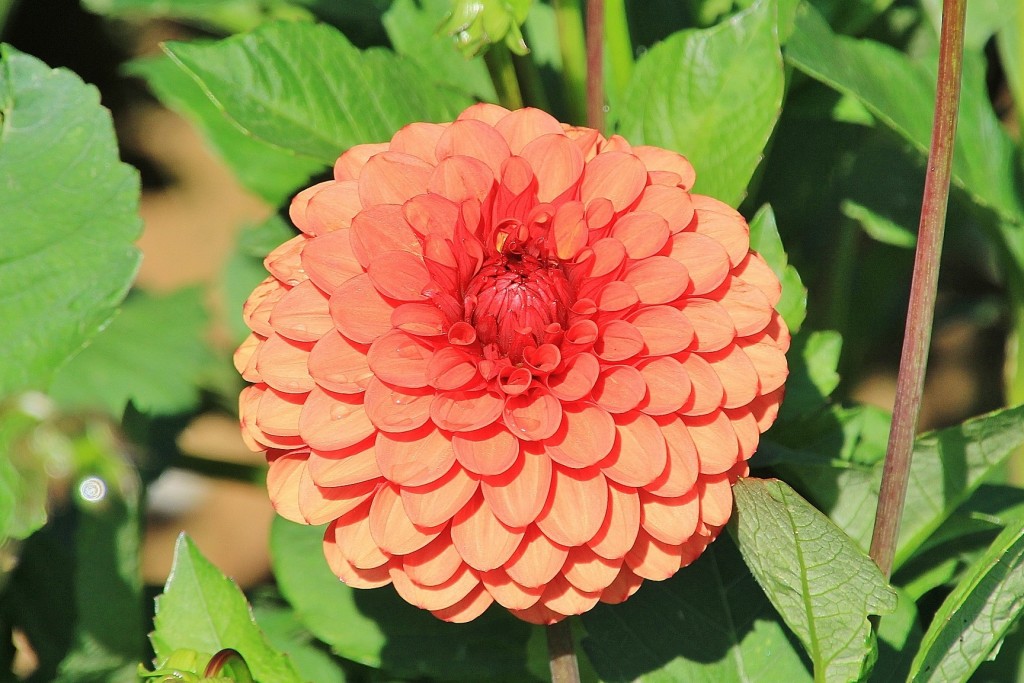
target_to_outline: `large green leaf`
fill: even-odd
[[[203,556],[191,540],[182,533],[176,544],[174,562],[163,594],[157,598],[155,629],[149,636],[158,660],[165,660],[176,650],[190,650],[211,655],[225,648],[232,648],[242,655],[257,681],[281,683],[298,683],[302,680],[289,659],[274,650],[256,624],[244,595],[234,582],[225,576]]]
[[[762,255],[782,284],[782,297],[776,307],[792,333],[798,332],[806,315],[807,291],[796,269],[790,265],[779,234],[774,213],[770,205],[765,204],[750,222],[750,247]]]
[[[1008,84],[1016,105],[1018,121],[1024,127],[1024,10],[1018,2],[1013,7],[1009,16],[1005,17],[1002,27],[997,34],[997,45],[1002,64],[1005,71]]]
[[[205,341],[207,316],[203,306],[201,288],[189,288],[167,295],[133,294],[126,302],[121,312],[91,344],[56,374],[50,393],[61,406],[70,409],[92,408],[104,410],[119,418],[129,400],[144,413],[165,414],[189,410],[199,402],[199,379],[213,357]]]
[[[343,657],[400,677],[427,677],[462,680],[535,681],[526,669],[526,647],[531,627],[509,615],[505,610],[495,607],[468,624],[452,624],[442,621],[402,600],[391,587],[369,590],[352,589],[344,584],[330,571],[322,552],[324,528],[298,525],[279,517],[274,520],[271,533],[271,550],[275,575],[282,593],[293,607],[298,618],[314,635]]]
[[[1024,515],[1020,517],[1000,534],[980,559],[974,564],[935,614],[912,666],[909,681],[967,681],[980,664],[997,648],[1024,608]]]
[[[39,438],[47,427],[42,425],[40,411],[33,404],[39,395],[25,395],[19,402],[9,401],[0,404],[0,488],[0,546],[10,539],[24,539],[45,523],[47,516],[47,503],[49,480],[46,467],[53,466],[52,443],[48,444],[46,438]]]
[[[749,478],[739,480],[733,488],[736,512],[730,523],[745,561],[781,616],[802,642],[814,665],[815,681],[859,681],[869,670],[873,663],[874,637],[868,615],[888,614],[895,610],[897,598],[875,563],[823,514],[804,500],[784,482]]]
[[[120,162],[110,115],[99,103],[99,92],[65,69],[50,70],[44,63],[7,45],[0,45],[0,240],[0,266],[0,317],[4,322],[4,340],[0,363],[0,397],[30,387],[43,387],[53,372],[107,323],[132,282],[141,256],[132,243],[142,229],[138,214],[139,182],[136,170]]]
[[[346,677],[338,659],[331,657],[322,644],[318,644],[310,633],[305,629],[292,610],[284,606],[267,602],[260,602],[253,605],[254,618],[273,646],[291,658],[303,679],[313,683],[344,683]]]
[[[450,120],[472,100],[455,90],[435,85],[430,73],[387,50],[375,48],[360,52],[338,31],[326,25],[287,22],[267,24],[250,33],[211,43],[168,43],[163,46],[174,62],[189,74],[233,123],[257,139],[331,165],[343,150],[356,144],[388,140],[399,127],[416,120],[435,121]]]
[[[212,28],[230,32],[248,30],[272,18],[304,18],[309,16],[306,12],[282,0],[82,0],[84,6],[92,12],[114,16],[133,17],[151,17],[168,18],[193,22]]]
[[[588,634],[583,644],[601,679],[610,682],[642,681],[646,683],[720,683],[738,681],[749,683],[799,683],[812,680],[797,643],[790,641],[786,628],[750,573],[731,539],[724,534],[692,565],[665,582],[646,582],[624,605],[599,604],[581,617]]]
[[[633,77],[619,101],[612,103],[610,114],[615,130],[635,145],[648,144],[674,149],[689,158],[697,172],[696,191],[735,205],[742,200],[779,115],[783,95],[784,77],[775,17],[776,7],[773,0],[760,0],[751,7],[710,29],[681,31],[651,48],[637,63]]]

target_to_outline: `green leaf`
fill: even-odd
[[[999,645],[1024,608],[1024,514],[1003,531],[979,560],[974,564],[935,614],[912,666],[909,681],[966,681]]]
[[[621,99],[611,104],[610,117],[616,131],[635,145],[649,144],[676,150],[691,160],[698,174],[694,191],[715,197],[736,207],[743,198],[779,115],[783,95],[784,77],[775,20],[776,4],[771,0],[759,0],[752,7],[709,29],[678,32],[653,47],[638,60],[634,74]]]
[[[916,244],[916,235],[890,219],[853,200],[847,200],[842,203],[841,210],[844,215],[856,221],[871,238],[881,243],[902,248],[913,248]]]
[[[134,294],[126,301],[121,312],[90,345],[57,373],[51,388],[51,396],[65,409],[102,409],[119,418],[129,400],[143,413],[166,414],[186,411],[195,407],[199,399],[199,379],[213,357],[204,340],[208,319],[202,303],[203,291],[198,288],[189,288],[167,295]]]
[[[0,205],[3,215],[0,232],[3,251],[0,260],[0,317],[4,322],[5,343],[0,363],[0,396],[48,383],[52,373],[108,322],[133,281],[141,256],[132,243],[140,234],[141,222],[138,216],[139,184],[137,171],[120,162],[110,115],[99,103],[99,92],[65,69],[49,69],[44,63],[7,45],[0,45]]]
[[[728,534],[722,536],[691,566],[681,569],[674,578],[659,582],[645,582],[634,596],[621,605],[599,604],[581,617],[588,635],[582,643],[602,681],[617,682],[641,680],[645,683],[720,683],[733,680],[749,683],[800,683],[812,680],[797,643],[790,641],[787,630],[751,574]]]
[[[254,618],[273,646],[290,657],[303,680],[318,683],[344,683],[346,676],[337,659],[332,658],[322,645],[318,647],[313,637],[303,626],[293,611],[286,607],[266,602],[253,604]]]
[[[905,683],[915,653],[923,635],[919,620],[918,609],[913,599],[905,592],[899,589],[895,589],[898,599],[895,612],[887,615],[880,620],[877,632],[878,657],[870,679],[871,683]]]
[[[1024,12],[1019,3],[1015,3],[1009,16],[1004,17],[1004,22],[996,37],[998,50],[1010,90],[1013,95],[1019,123],[1024,127]]]
[[[357,50],[341,33],[328,26],[299,23],[275,23],[264,25],[251,33],[212,43],[165,43],[164,49],[180,68],[186,71],[236,126],[260,141],[305,155],[326,165],[332,165],[343,150],[356,144],[385,141],[401,126],[417,120],[432,121],[451,120],[472,101],[460,92],[434,85],[430,73],[384,49]]]
[[[776,223],[775,215],[770,205],[766,204],[761,208],[750,222],[750,247],[762,255],[782,283],[782,296],[776,308],[782,316],[791,332],[796,333],[800,328],[806,316],[806,306],[807,292],[796,269],[788,263],[788,257],[783,247]]]
[[[243,305],[256,286],[267,277],[268,273],[263,262],[269,252],[296,234],[296,230],[280,216],[275,214],[258,225],[244,228],[238,233],[235,248],[223,270],[222,277],[222,289],[227,310],[229,314],[229,323],[236,342],[244,340],[251,332],[241,315]]]
[[[310,17],[307,12],[281,0],[83,0],[83,5],[90,11],[100,14],[123,17],[167,18],[194,22],[204,26],[230,32],[246,31],[270,19],[279,18],[301,19]]]
[[[896,609],[897,597],[874,562],[823,514],[804,500],[782,481],[748,478],[738,480],[733,488],[736,512],[729,524],[745,561],[779,613],[803,644],[813,663],[816,681],[858,681],[868,672],[873,663],[874,637],[868,615],[889,614]]]
[[[843,344],[842,338],[836,331],[826,330],[800,334],[796,336],[787,355],[790,365],[790,373],[787,383],[786,395],[780,413],[780,418],[786,420],[808,413],[825,404],[827,398],[838,386],[840,379],[837,369]]]
[[[293,607],[298,618],[316,637],[328,644],[339,655],[364,665],[383,669],[397,677],[430,677],[448,679],[521,681],[535,681],[526,669],[526,647],[531,627],[496,607],[468,624],[453,624],[442,621],[402,600],[392,587],[369,590],[354,589],[345,585],[330,571],[322,552],[324,528],[298,525],[277,516],[271,529],[271,551],[275,575],[282,593]]]
[[[149,636],[158,660],[167,659],[175,650],[188,649],[212,655],[225,648],[232,648],[241,654],[257,680],[278,683],[301,682],[301,678],[288,658],[274,650],[256,624],[243,594],[234,582],[225,576],[204,557],[188,537],[181,533],[176,544],[172,569],[163,593],[156,601],[155,631]]]
[[[19,401],[7,401],[0,405],[0,506],[0,548],[10,539],[24,539],[46,522],[49,478],[47,467],[52,467],[56,458],[53,435],[61,442],[60,434],[50,435],[46,426],[41,425],[41,412],[48,412],[48,406],[39,406],[39,394],[23,395]]]
[[[964,34],[965,50],[981,51],[995,32],[1005,25],[1019,5],[1019,0],[972,0],[967,6]],[[927,18],[932,25],[937,36],[941,26],[943,0],[921,0],[921,5]]]

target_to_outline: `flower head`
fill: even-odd
[[[541,111],[477,104],[449,124],[410,124],[385,143],[353,147],[338,159],[333,179],[300,192],[291,205],[291,218],[302,232],[266,257],[270,276],[254,291],[243,311],[253,333],[236,352],[235,363],[250,385],[240,395],[242,430],[252,448],[268,452],[270,497],[281,516],[302,523],[328,523],[323,550],[334,573],[354,587],[393,585],[406,600],[452,622],[470,620],[496,601],[527,621],[551,623],[604,602],[621,602],[646,579],[664,580],[699,556],[731,515],[731,486],[779,411],[790,335],[776,310],[781,284],[762,258],[749,248],[748,227],[737,211],[711,198],[689,193],[696,174],[682,155],[652,147],[632,147],[618,135],[606,139],[595,130],[565,126]]]

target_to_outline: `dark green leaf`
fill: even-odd
[[[840,379],[837,371],[842,345],[842,337],[834,331],[815,331],[796,336],[787,355],[790,363],[790,375],[787,381],[786,395],[780,413],[781,418],[785,420],[808,413],[824,404],[827,398],[838,386]]]
[[[897,597],[874,562],[823,514],[804,500],[782,481],[747,478],[738,480],[733,490],[737,512],[729,523],[745,561],[781,616],[802,642],[813,663],[816,680],[839,681],[859,681],[873,664],[874,637],[868,615],[889,614],[896,609]]]
[[[905,683],[914,656],[923,634],[919,621],[918,611],[914,600],[902,590],[895,589],[898,599],[896,611],[881,618],[877,632],[878,658],[870,678],[871,683]]]
[[[998,50],[1009,87],[1016,105],[1018,120],[1024,126],[1024,12],[1019,3],[1014,3],[1010,15],[1004,17],[1003,24],[996,37]]]
[[[249,30],[266,21],[276,18],[300,19],[309,17],[308,13],[283,0],[83,0],[83,5],[92,12],[113,16],[159,18],[167,18],[194,22],[208,27],[230,32]]]
[[[861,204],[850,199],[842,203],[841,209],[844,215],[856,221],[870,237],[882,243],[903,248],[913,248],[916,244],[916,235],[897,223]]]
[[[317,647],[312,636],[302,625],[292,610],[283,606],[266,603],[253,604],[253,613],[257,623],[274,647],[291,658],[302,679],[315,683],[344,683],[346,676],[338,661],[330,656],[324,647]]]
[[[750,247],[762,255],[782,283],[782,297],[776,307],[792,333],[796,333],[800,328],[806,315],[806,306],[807,292],[796,269],[790,265],[779,235],[774,213],[770,205],[766,205],[761,208],[750,222]]]
[[[738,205],[759,162],[778,117],[782,101],[784,78],[775,19],[776,5],[772,0],[759,0],[749,9],[710,29],[678,32],[650,49],[638,62],[631,82],[626,88],[620,102],[613,102],[610,113],[615,130],[635,145],[651,144],[679,151],[693,163],[697,173],[695,191]]]
[[[16,401],[8,401],[0,405],[0,487],[0,546],[11,539],[24,539],[44,524],[47,518],[47,498],[49,482],[47,467],[55,464],[54,441],[47,432],[53,428],[41,424],[41,411],[49,411],[44,398],[40,407],[38,395],[29,394]],[[60,442],[64,441],[59,434],[53,434]]]
[[[132,282],[141,257],[132,243],[140,234],[138,173],[119,160],[110,113],[99,104],[99,92],[65,69],[52,70],[37,59],[0,44],[0,206],[3,214],[0,233],[3,250],[0,262],[0,316],[5,326],[4,350],[0,362],[0,397],[30,387],[44,387],[53,372],[108,322]]]

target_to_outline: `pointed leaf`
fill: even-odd
[[[750,222],[750,248],[756,251],[765,259],[782,283],[782,297],[776,307],[792,333],[796,333],[800,328],[806,315],[807,291],[796,269],[788,263],[788,258],[778,232],[775,215],[770,205],[766,204],[761,208]]]

